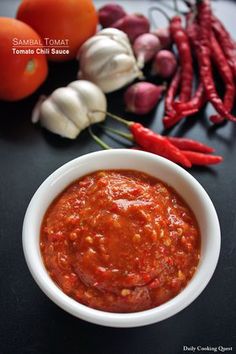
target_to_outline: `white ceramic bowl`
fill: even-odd
[[[57,170],[45,180],[35,193],[27,209],[23,226],[23,247],[26,260],[33,277],[39,286],[49,298],[66,311],[79,318],[94,323],[114,327],[130,327],[141,326],[161,321],[179,312],[196,299],[206,286],[213,274],[218,260],[220,249],[220,230],[218,218],[212,202],[203,188],[188,172],[166,159],[149,153],[134,150],[120,149],[92,153],[70,161]],[[52,201],[62,190],[75,180],[89,173],[103,169],[131,169],[145,172],[161,180],[174,188],[190,206],[196,217],[200,228],[201,236],[201,258],[195,274],[184,290],[171,300],[158,307],[141,312],[120,314],[101,311],[90,308],[77,302],[62,292],[49,276],[42,261],[39,244],[40,226],[45,212]]]

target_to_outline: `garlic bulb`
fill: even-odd
[[[32,122],[35,123],[40,120],[41,125],[52,132],[67,138],[74,139],[78,136],[81,131],[90,125],[104,120],[106,115],[107,103],[104,93],[94,84],[88,81],[82,80],[71,82],[67,87],[58,88],[47,98],[40,99],[33,110],[32,117]],[[92,112],[97,110],[102,112]]]
[[[80,69],[78,75],[79,78],[91,81],[97,85],[106,93],[114,91],[126,85],[131,82],[136,78],[140,78],[144,76],[139,69],[135,58],[127,35],[123,32],[114,28],[106,28],[98,33],[83,44],[79,52],[78,56],[80,64]]]

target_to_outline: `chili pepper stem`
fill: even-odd
[[[89,113],[103,113],[115,120],[128,126],[128,127],[132,125],[133,124],[135,123],[132,121],[125,120],[125,119],[118,116],[109,112],[107,112],[100,110],[93,110]]]
[[[154,23],[153,18],[153,12],[156,11],[160,12],[167,20],[169,23],[171,20],[171,19],[165,11],[161,8],[154,6],[152,7],[150,7],[148,12],[149,14],[150,22],[153,23]]]
[[[112,149],[109,145],[102,141],[98,136],[93,133],[91,127],[89,127],[88,130],[90,135],[97,144],[102,148],[106,150]]]
[[[106,131],[113,133],[126,139],[132,142],[134,141],[133,136],[132,134],[127,133],[114,129],[109,127],[105,127],[101,125],[102,129],[104,129]]]
[[[189,24],[192,24],[195,20],[197,16],[198,13],[196,3],[191,1],[192,0],[181,0],[189,9],[191,12],[191,21],[190,19]],[[189,11],[188,14],[190,14]]]
[[[192,6],[192,5],[191,1],[187,0],[182,0],[182,1],[187,7],[191,8]]]
[[[180,13],[179,10],[177,2],[177,0],[173,0],[174,4],[174,10],[179,14]]]

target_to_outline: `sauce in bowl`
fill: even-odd
[[[50,205],[44,217],[41,228],[40,244],[42,257],[47,271],[56,284],[69,296],[77,301],[90,307],[106,311],[123,313],[140,311],[156,307],[176,296],[187,284],[194,274],[200,258],[200,233],[196,219],[191,210],[182,199],[172,188],[155,178],[141,172],[128,170],[105,170],[95,172],[83,177],[69,185]]]

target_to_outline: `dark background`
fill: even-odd
[[[127,329],[113,329],[90,324],[73,317],[59,308],[44,295],[32,278],[27,268],[22,251],[21,236],[23,217],[30,199],[37,188],[50,173],[66,162],[78,156],[98,149],[85,130],[76,141],[62,139],[43,130],[38,126],[33,126],[30,121],[31,111],[40,93],[48,94],[57,87],[63,86],[76,79],[77,65],[76,61],[63,64],[50,64],[50,75],[46,83],[30,98],[14,104],[0,102],[0,260],[0,354],[32,354],[89,353],[106,354],[172,354],[182,353],[184,345],[232,346],[236,353],[235,318],[235,302],[236,226],[235,210],[236,204],[236,165],[235,161],[236,151],[236,125],[231,122],[216,129],[211,127],[205,111],[174,128],[169,134],[196,138],[216,148],[217,152],[224,156],[224,164],[210,168],[193,168],[190,172],[203,186],[209,194],[217,210],[222,228],[222,247],[219,263],[212,279],[207,287],[194,303],[177,315],[160,323],[141,328]],[[234,35],[236,5],[230,1],[216,1],[212,6]],[[142,119],[144,123],[159,132],[163,131],[161,119],[163,108],[161,104],[156,111]],[[122,104],[122,91],[109,95],[109,111],[125,115]],[[121,2],[130,10],[146,13],[148,8],[154,1],[125,1]],[[18,1],[0,1],[0,16],[14,16]],[[104,135],[107,142],[117,147],[122,145]],[[97,1],[99,7],[105,1]],[[213,111],[209,108],[208,113]]]

